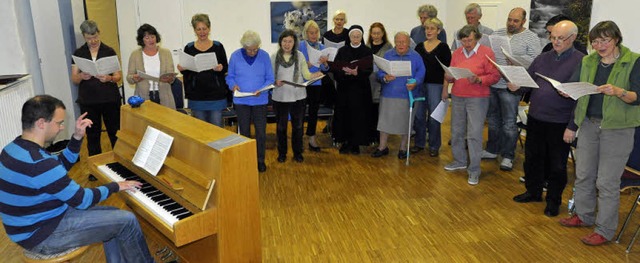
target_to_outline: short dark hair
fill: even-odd
[[[298,48],[298,38],[296,32],[290,29],[285,29],[280,35],[278,41],[278,45],[281,50],[282,46],[282,44],[281,46],[282,40],[286,37],[292,37],[294,41],[294,45],[292,51],[295,52]]]
[[[620,30],[616,23],[612,21],[608,20],[606,21],[602,21],[598,23],[593,27],[589,33],[589,40],[592,41],[597,38],[604,37],[610,37],[615,40],[619,40],[617,42],[618,47],[622,42],[623,38]]]
[[[157,32],[156,28],[151,25],[145,23],[139,27],[137,31],[137,35],[136,39],[139,46],[144,47],[144,43],[143,39],[146,33],[147,34],[156,36],[156,42],[159,43],[161,42],[161,37],[159,33]]]
[[[471,34],[471,33],[475,33],[474,36],[476,40],[478,40],[482,37],[482,33],[480,32],[476,26],[472,25],[464,25],[458,32],[458,36],[457,34],[458,40],[461,40],[463,38],[469,37]]]
[[[59,108],[66,109],[64,103],[60,100],[52,96],[44,94],[36,96],[28,100],[23,104],[22,111],[21,121],[22,125],[22,130],[28,130],[33,128],[36,121],[40,119],[40,118],[44,118],[47,122],[52,120],[54,114],[56,109]]]

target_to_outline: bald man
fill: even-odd
[[[529,73],[539,86],[539,89],[531,89],[531,99],[527,122],[527,133],[525,147],[525,160],[524,164],[526,192],[514,197],[513,200],[520,203],[535,202],[541,202],[545,175],[548,174],[548,190],[546,196],[546,207],[543,213],[550,217],[557,216],[562,202],[562,193],[567,183],[567,158],[571,144],[575,138],[577,127],[572,120],[572,114],[576,101],[560,95],[550,83],[535,74],[536,72],[562,82],[568,82],[580,63],[584,54],[576,50],[573,44],[577,37],[578,29],[573,22],[565,20],[558,23],[554,26],[550,34],[550,39],[553,46],[553,50],[543,53],[536,58],[528,69]],[[507,83],[508,89],[518,94],[529,88],[521,88],[512,83]]]
[[[500,168],[501,170],[508,171],[512,170],[515,151],[518,135],[516,120],[518,105],[522,95],[513,93],[508,90],[505,78],[501,78],[499,82],[495,84],[491,87],[489,107],[487,118],[489,128],[487,145],[482,154],[482,159],[496,159],[500,154],[502,157]],[[506,36],[509,40],[511,47],[512,55],[527,61],[533,61],[535,57],[539,55],[541,51],[540,41],[538,37],[535,33],[524,27],[526,20],[526,11],[522,8],[517,7],[511,10],[508,16],[506,27],[496,30],[493,35],[502,36]],[[496,56],[497,63],[501,65],[507,65],[511,64],[504,56]]]

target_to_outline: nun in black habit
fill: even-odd
[[[372,117],[372,97],[369,76],[373,70],[373,55],[371,49],[366,46],[363,42],[363,30],[361,26],[354,25],[349,28],[348,34],[351,41],[339,49],[333,63],[329,64],[330,69],[334,74],[337,84],[337,95],[333,121],[333,135],[335,142],[342,143],[339,153],[345,153],[360,154],[359,146],[370,144],[369,128]]]

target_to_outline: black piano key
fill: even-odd
[[[175,203],[174,201],[170,199],[165,199],[167,200],[160,201],[156,203],[162,207]]]
[[[175,216],[180,220],[188,217],[194,215],[191,212],[153,186],[137,175],[126,167],[119,163],[116,162],[105,165],[117,174],[123,178],[127,180],[134,180],[142,183],[140,191],[166,210],[168,212]]]
[[[180,208],[170,212],[171,214],[176,215],[176,216],[181,214],[188,213],[189,211],[183,207],[181,208]]]
[[[163,206],[167,211],[171,212],[175,210],[177,210],[184,207],[182,207],[182,206],[176,203],[171,203],[173,204],[170,204]]]

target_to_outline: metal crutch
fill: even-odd
[[[425,101],[425,97],[419,97],[414,99],[412,91],[408,91],[409,99],[409,127],[407,135],[407,145],[406,152],[407,154],[406,161],[405,165],[408,166],[409,165],[410,151],[410,146],[411,134],[413,118],[412,117],[412,113],[415,100],[416,101]],[[415,83],[415,79],[408,79],[406,83],[411,84]]]

